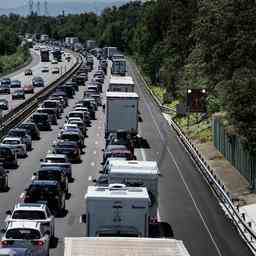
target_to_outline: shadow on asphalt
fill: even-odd
[[[134,144],[135,149],[136,148],[140,148],[149,149],[150,147],[150,146],[147,141],[147,140],[141,137],[137,138]]]

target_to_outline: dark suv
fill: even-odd
[[[49,117],[49,115],[45,113],[39,113],[37,112],[33,114],[31,118],[31,122],[35,123],[39,129],[39,130],[43,130],[47,131],[51,130],[51,125]]]
[[[63,191],[59,182],[55,180],[33,180],[29,187],[26,190],[26,192],[24,196],[24,203],[46,203],[49,208],[52,212],[56,214],[59,213],[63,213],[65,210],[65,192]]]
[[[1,144],[0,147],[0,163],[2,163],[4,168],[12,167],[16,167],[18,166],[17,155],[15,151],[11,148],[6,145]]]
[[[64,192],[65,192],[67,196],[68,192],[68,179],[65,172],[62,168],[54,167],[45,167],[40,169],[36,172],[33,174],[36,176],[37,180],[51,180],[58,181],[60,184],[63,191]]]

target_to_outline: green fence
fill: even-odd
[[[242,144],[240,140],[237,136],[230,136],[226,133],[223,125],[219,116],[215,115],[213,118],[212,126],[213,128],[213,135],[214,145],[235,168],[239,170],[242,175],[248,180],[250,184],[253,190],[255,186],[255,177],[256,159],[250,156],[250,154],[244,149]]]

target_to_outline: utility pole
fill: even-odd
[[[48,5],[48,1],[46,0],[44,2],[44,14],[45,16],[49,16]]]
[[[37,1],[36,10],[37,16],[40,16],[41,12],[40,7],[40,1],[39,0]]]
[[[28,11],[28,15],[31,16],[33,15],[33,10],[34,12],[33,7],[34,7],[33,4],[34,6],[33,0],[28,0],[28,4],[29,10]]]

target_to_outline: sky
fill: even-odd
[[[10,0],[4,1],[6,0],[0,0],[0,8],[11,8],[21,6],[28,5],[28,1],[30,0]],[[78,2],[85,2],[89,0],[47,0],[49,2],[47,3],[54,2],[73,2],[71,1]],[[46,0],[39,0],[42,3]],[[35,0],[34,1],[35,4],[38,0]],[[96,1],[98,0],[94,0]]]

